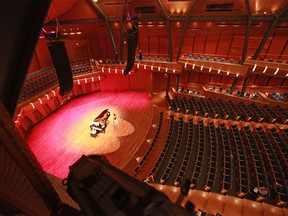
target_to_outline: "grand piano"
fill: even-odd
[[[102,132],[105,133],[105,129],[107,125],[107,121],[110,115],[110,111],[107,109],[105,109],[90,123],[90,134],[92,137],[96,137],[98,133]]]

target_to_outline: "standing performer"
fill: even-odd
[[[117,128],[118,126],[118,120],[116,115],[114,112],[113,117],[113,122],[114,128]]]

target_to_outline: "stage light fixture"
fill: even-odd
[[[269,66],[266,66],[263,71],[263,73],[265,73],[268,67]]]
[[[33,109],[35,109],[35,106],[32,102],[30,103]]]
[[[279,70],[279,69],[278,67],[274,73],[275,76],[278,72]]]
[[[48,101],[49,99],[49,98],[48,94],[45,94],[45,95],[47,99]]]

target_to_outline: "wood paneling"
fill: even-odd
[[[220,58],[225,57],[223,58],[227,58],[229,49],[229,46],[232,36],[231,34],[221,34],[217,51],[217,54],[216,55]]]
[[[271,77],[271,78],[268,84],[270,86],[281,86],[282,81],[283,83],[283,78],[275,77]]]
[[[206,55],[210,57],[210,59],[213,59],[214,55],[215,55],[216,51],[218,36],[219,35],[209,35],[207,38],[205,49],[205,51]]]
[[[278,59],[282,50],[286,43],[287,38],[286,38],[281,35],[275,35],[274,39],[273,40],[266,56],[266,58],[271,58],[269,57],[276,59]]]
[[[254,84],[260,86],[265,86],[269,77],[268,76],[258,75],[256,80]]]
[[[203,55],[204,55],[204,49],[205,37],[202,36],[204,35],[200,35],[196,34],[195,42],[194,47],[194,53],[198,55],[198,56]]]

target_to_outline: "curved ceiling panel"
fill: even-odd
[[[55,18],[60,16],[67,12],[76,2],[78,0],[71,0],[67,1],[59,0],[52,0],[47,16],[45,20],[45,24],[46,23],[55,19]]]

